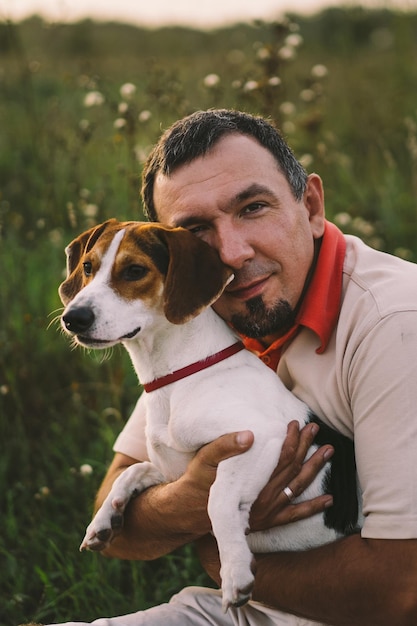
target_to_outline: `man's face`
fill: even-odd
[[[213,307],[217,313],[243,334],[264,339],[268,343],[285,332],[293,320],[293,312],[300,298],[314,256],[314,240],[322,236],[324,229],[324,205],[320,178],[314,174],[309,177],[307,189],[302,200],[296,201],[285,178],[272,155],[253,138],[239,134],[231,134],[222,138],[207,154],[179,167],[169,177],[160,174],[155,178],[154,201],[159,221],[172,226],[184,226],[217,250],[223,262],[233,269],[234,279]]]

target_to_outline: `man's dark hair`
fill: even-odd
[[[221,138],[228,134],[234,133],[246,135],[255,139],[274,156],[279,169],[286,178],[296,200],[300,201],[306,188],[307,174],[278,130],[268,121],[264,118],[233,110],[217,109],[218,110],[198,111],[176,122],[162,134],[159,141],[152,150],[145,164],[142,176],[142,197],[146,214],[151,221],[159,221],[154,203],[154,186],[156,175],[160,172],[167,177],[174,172],[176,168],[206,154]]]

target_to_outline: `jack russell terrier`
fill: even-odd
[[[208,499],[208,512],[219,550],[224,610],[245,603],[250,597],[254,579],[251,565],[254,553],[304,549],[332,541],[355,530],[359,512],[353,442],[333,433],[334,456],[299,499],[310,499],[328,491],[334,495],[334,505],[323,514],[265,531],[247,534],[251,506],[275,469],[290,420],[298,420],[301,427],[314,418],[308,407],[287,390],[276,374],[243,346],[236,334],[210,307],[234,276],[221,262],[216,251],[185,229],[165,227],[155,223],[121,222],[112,219],[78,236],[67,248],[67,277],[58,291],[65,307],[61,320],[63,328],[81,345],[90,348],[107,348],[121,342],[128,351],[146,395],[146,435],[149,460],[133,464],[116,479],[108,496],[88,527],[80,549],[102,550],[114,538],[113,529],[120,528],[125,507],[134,496],[150,486],[179,479],[198,449],[225,433],[250,429],[254,434],[254,442],[249,451],[220,462]],[[320,433],[328,430],[322,423]]]

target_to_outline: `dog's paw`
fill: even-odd
[[[222,607],[224,614],[231,606],[238,607],[243,605],[250,600],[254,582],[254,576],[251,571],[241,567],[237,567],[223,568],[222,566]]]
[[[101,551],[108,547],[114,538],[120,533],[123,526],[124,516],[123,516],[128,500],[117,498],[105,500],[103,504],[87,528],[86,533],[80,547],[80,551],[86,550],[97,551]]]

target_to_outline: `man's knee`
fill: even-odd
[[[220,590],[216,590],[202,587],[192,586],[183,589],[171,598],[169,605],[176,608],[183,607],[184,613],[188,613],[192,614],[196,617],[198,614],[200,621],[195,621],[196,624],[205,623],[210,624],[215,623],[220,625],[226,622],[222,608],[222,598]],[[227,624],[230,621],[226,620]]]

